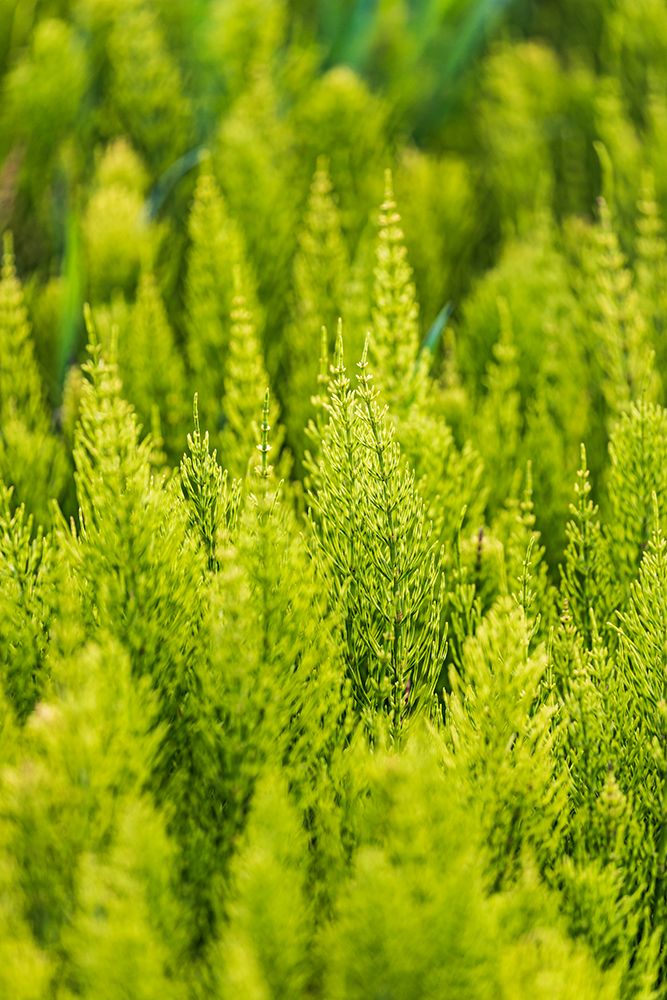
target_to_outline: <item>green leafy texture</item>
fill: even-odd
[[[535,498],[540,528],[551,565],[556,564],[563,546],[564,510],[569,499],[568,470],[575,476],[581,438],[597,434],[590,448],[597,457],[605,452],[604,414],[596,419],[601,428],[594,423],[586,385],[589,369],[584,336],[589,327],[579,320],[579,302],[570,286],[568,265],[554,223],[543,211],[537,216],[531,237],[506,241],[499,263],[478,282],[464,303],[461,333],[457,340],[457,359],[463,381],[472,398],[461,420],[461,436],[475,432],[472,442],[494,467],[504,452],[518,432],[516,469],[533,463]],[[503,334],[498,302],[505,301],[511,319],[512,337],[518,369],[518,429],[493,451],[484,441],[497,435],[493,423],[470,415],[470,406],[482,407],[485,396],[485,380],[495,368],[493,353]],[[508,456],[504,489],[513,472]],[[513,408],[513,394],[498,407]],[[489,473],[485,480],[492,486],[495,476]],[[517,418],[508,413],[506,418],[516,424]]]
[[[158,801],[170,803],[170,828],[180,844],[184,888],[193,912],[191,928],[195,946],[204,941],[214,921],[215,888],[212,882],[222,804],[215,787],[220,755],[215,716],[218,699],[197,640],[204,610],[204,554],[188,531],[189,511],[174,487],[152,476],[152,443],[141,441],[134,411],[121,397],[116,364],[104,361],[91,327],[91,362],[85,367],[88,378],[82,393],[80,421],[74,448],[80,528],[72,553],[76,584],[82,595],[88,628],[105,628],[126,646],[136,675],[148,676],[157,694],[157,720],[166,724],[155,760],[152,787]]]
[[[388,712],[393,736],[398,739],[404,718],[419,710],[429,711],[446,649],[440,626],[441,570],[437,546],[425,517],[424,504],[415,487],[413,473],[404,465],[392,424],[368,373],[366,349],[359,365],[358,386],[351,388],[344,364],[342,334],[339,330],[328,403],[329,421],[322,434],[318,463],[312,467],[312,485],[309,492],[318,557],[322,571],[331,577],[333,601],[344,619],[346,660],[358,709],[371,729],[377,713]]]
[[[26,289],[26,302],[32,323],[34,348],[38,366],[43,378],[46,392],[47,404],[54,407],[62,400],[62,384],[71,344],[63,334],[63,317],[65,310],[66,297],[65,293],[66,287],[62,275],[50,278],[41,288],[34,284]],[[75,321],[69,329],[76,330],[80,317],[80,304],[77,300]],[[73,295],[67,305],[75,299]]]
[[[393,995],[411,1000],[423,997],[528,997],[616,996],[616,976],[602,976],[583,946],[570,942],[556,914],[556,901],[529,875],[513,890],[489,896],[483,877],[485,854],[478,838],[477,806],[469,807],[440,763],[443,750],[438,741],[421,733],[419,739],[411,738],[400,754],[377,753],[367,762],[369,791],[359,808],[358,843],[354,865],[340,889],[334,919],[323,935],[321,948],[325,974],[323,996],[355,999],[370,996]]]
[[[496,510],[510,495],[516,486],[517,461],[521,438],[522,426],[521,401],[519,390],[520,375],[517,351],[513,340],[511,316],[506,302],[500,298],[498,305],[500,320],[500,338],[493,350],[493,358],[487,370],[486,385],[487,393],[480,405],[477,417],[478,429],[476,435],[481,455],[487,465],[494,467],[493,492],[488,499],[491,510]]]
[[[181,970],[177,969],[172,949],[180,936],[177,921],[183,918],[167,877],[174,863],[174,851],[165,834],[163,823],[144,800],[127,806],[117,821],[113,846],[99,855],[87,853],[82,857],[78,883],[79,905],[71,926],[64,934],[65,946],[72,957],[72,970],[68,976],[71,992],[64,995],[120,1000],[131,990],[136,1000],[149,1000],[158,988],[162,997],[179,1000],[187,995]]]
[[[425,383],[422,401],[412,406],[396,427],[396,436],[406,460],[414,469],[418,491],[427,503],[427,520],[433,524],[434,533],[447,547],[447,556],[451,558],[451,543],[461,522],[462,510],[466,525],[476,529],[482,523],[487,494],[482,461],[476,449],[467,440],[460,449],[455,442],[453,433],[445,418],[444,403],[437,386],[432,383]]]
[[[176,347],[163,302],[154,275],[147,271],[140,278],[136,301],[127,318],[127,326],[121,327],[118,346],[118,358],[119,370],[128,399],[132,402],[144,427],[151,427],[154,409],[158,411],[166,450],[170,457],[181,456],[185,440],[185,391],[186,377],[183,361]]]
[[[667,411],[659,406],[640,401],[622,415],[613,432],[609,448],[609,468],[605,508],[606,534],[613,567],[616,587],[620,595],[624,595],[637,572],[646,546],[650,537],[652,514],[652,496],[656,494],[662,517],[667,492]]]
[[[0,115],[0,147],[3,158],[9,151],[20,152],[20,162],[23,167],[17,180],[18,190],[33,201],[41,238],[49,241],[53,234],[53,207],[50,203],[50,186],[58,167],[59,154],[65,146],[79,131],[89,78],[88,54],[72,24],[52,16],[45,10],[38,19],[31,19],[33,28],[9,70],[2,80],[2,111]]]
[[[222,367],[227,344],[226,320],[231,307],[231,270],[230,249],[225,228],[226,216],[221,196],[213,175],[208,171],[202,171],[198,179],[188,221],[189,245],[185,299],[186,303],[188,339],[186,343],[189,361],[197,391],[204,403],[205,425],[217,430],[220,400],[223,395]]]
[[[654,944],[660,938],[664,924],[664,811],[665,783],[664,730],[665,596],[667,592],[665,541],[655,513],[654,528],[626,609],[619,615],[617,651],[612,656],[594,631],[590,649],[586,651],[568,613],[564,618],[553,650],[556,668],[565,648],[569,670],[564,682],[563,721],[558,742],[570,780],[572,812],[567,833],[568,857],[564,863],[563,879],[566,903],[574,931],[585,933],[601,963],[618,962],[623,969],[628,995],[638,992],[642,978],[650,985],[664,964],[664,955],[656,955]]]
[[[613,599],[612,571],[607,544],[604,538],[598,514],[598,508],[591,496],[592,489],[585,448],[581,445],[581,462],[574,488],[575,500],[570,506],[571,516],[566,528],[567,543],[561,568],[561,597],[567,604],[569,612],[582,640],[585,650],[591,648],[596,629],[604,629],[612,608],[611,603]]]
[[[591,648],[585,651],[567,608],[554,640],[552,662],[558,670],[559,659],[567,660],[569,674],[561,678],[563,724],[557,732],[557,755],[563,759],[569,776],[570,811],[565,842],[574,864],[582,867],[577,879],[565,862],[566,895],[577,919],[585,923],[584,914],[591,904],[583,903],[587,894],[593,899],[596,892],[626,895],[620,920],[596,917],[587,929],[596,949],[607,962],[614,957],[613,950],[625,947],[625,933],[621,929],[634,902],[628,897],[627,874],[622,872],[623,864],[636,864],[639,845],[638,832],[631,806],[619,785],[617,773],[621,765],[622,736],[617,725],[609,726],[609,719],[624,697],[621,685],[614,679],[614,662],[598,635],[594,635]],[[605,879],[612,865],[620,866],[605,886]]]
[[[226,390],[223,401],[225,423],[220,436],[220,453],[224,465],[234,477],[244,478],[248,470],[260,436],[257,420],[268,383],[268,378],[253,315],[249,308],[243,285],[243,278],[240,270],[237,266],[234,271],[235,292],[231,308],[231,323],[225,369]],[[274,435],[273,449],[279,450],[284,436],[279,430]],[[272,403],[270,414],[271,425],[275,427],[278,422],[277,407]]]
[[[107,112],[116,129],[127,134],[155,171],[162,171],[186,149],[191,131],[191,110],[184,95],[181,74],[166,45],[160,23],[152,4],[140,0],[116,1],[112,8],[111,29],[108,36],[108,58],[111,70],[111,79],[107,97]]]
[[[3,243],[2,277],[0,285],[0,328],[2,332],[3,363],[0,372],[0,399],[4,415],[8,416],[14,412],[33,430],[48,428],[48,420],[42,394],[42,385],[34,354],[29,321],[22,288],[16,272],[12,236],[6,232]]]
[[[575,417],[587,418],[585,403],[569,413],[565,412],[570,400],[564,399],[561,391],[567,370],[577,372],[577,367],[568,365],[572,358],[564,350],[558,363],[559,372],[556,378],[545,368],[538,377],[534,399],[529,405],[525,423],[525,433],[522,450],[532,465],[536,509],[539,513],[539,523],[551,565],[555,563],[564,546],[565,514],[570,495],[569,484],[575,476],[577,465],[577,450],[581,436],[581,423],[577,427]],[[558,352],[559,344],[549,345]]]
[[[243,842],[234,860],[229,918],[216,956],[220,969],[220,997],[258,998],[307,997],[308,946],[315,917],[306,902],[304,868],[307,845],[298,814],[290,802],[285,780],[269,771],[256,788]]]
[[[266,342],[273,349],[268,356],[269,373],[273,379],[277,372],[274,356],[277,352],[289,311],[293,256],[296,250],[298,225],[308,179],[299,177],[299,166],[307,161],[306,171],[310,171],[315,158],[300,161],[296,156],[294,131],[281,100],[282,94],[265,66],[251,76],[245,89],[222,120],[212,147],[216,166],[231,213],[241,228],[257,280],[258,295],[267,316]]]
[[[96,162],[96,180],[101,187],[110,187],[118,185],[130,191],[145,195],[148,189],[149,179],[148,173],[144,164],[133,148],[126,139],[115,139],[106,146]]]
[[[161,234],[150,222],[144,213],[145,175],[141,161],[128,145],[117,140],[106,148],[98,161],[96,176],[82,219],[82,226],[89,294],[93,302],[107,302],[118,290],[133,296],[142,268],[150,269],[156,256]]]
[[[367,226],[369,207],[379,202],[382,191],[380,174],[391,158],[390,146],[393,130],[389,108],[385,100],[347,65],[328,66],[325,72],[311,79],[306,78],[297,97],[291,119],[294,147],[299,160],[311,170],[319,154],[327,155],[333,187],[342,194],[341,217],[343,231],[351,248],[358,245]]]
[[[508,594],[505,563],[505,555],[503,543],[482,525],[475,533],[456,540],[454,544],[453,573],[448,575],[450,586],[458,587],[461,581],[467,579],[480,614],[485,614],[492,606],[499,594]],[[467,630],[459,637],[463,639],[469,634]],[[453,579],[458,582],[452,584]]]
[[[463,647],[468,637],[474,635],[486,609],[483,604],[486,589],[483,571],[487,570],[485,558],[484,531],[481,527],[471,540],[463,538],[462,531],[466,510],[462,509],[452,547],[451,564],[448,568],[447,584],[443,597],[441,617],[448,625],[447,662],[443,678],[445,690],[450,691],[450,674],[452,664],[462,670]]]
[[[451,766],[460,772],[464,788],[482,810],[482,829],[489,852],[487,879],[496,888],[511,884],[520,871],[523,852],[529,847],[543,864],[548,864],[557,848],[564,789],[556,776],[551,751],[553,706],[544,698],[541,686],[547,663],[543,648],[528,653],[532,630],[523,609],[506,598],[491,610],[477,631],[464,645],[461,670],[450,673],[451,693],[446,699],[447,737]]]
[[[0,905],[0,956],[2,963],[0,970],[0,987],[5,995],[21,1000],[40,1000],[47,995],[51,973],[51,966],[46,952],[38,947],[30,933],[29,926],[21,909],[22,898],[15,861],[4,851],[0,864],[0,884],[2,888],[2,901]]]
[[[37,24],[31,39],[30,49],[11,71],[5,81],[7,103],[4,109],[16,139],[30,140],[31,154],[42,166],[59,140],[76,121],[84,94],[87,68],[85,54],[71,26],[56,18],[44,18]],[[29,132],[37,126],[36,135]]]
[[[66,473],[66,462],[61,444],[52,433],[45,404],[41,380],[35,359],[30,327],[21,284],[16,273],[11,236],[5,233],[0,284],[0,413],[2,424],[0,432],[0,473],[5,482],[15,488],[14,503],[24,502],[28,510],[42,523],[49,520],[49,498],[59,495]]]
[[[601,161],[602,175],[602,192],[613,211],[618,232],[623,237],[632,232],[634,219],[636,197],[644,159],[640,134],[628,112],[628,108],[617,79],[610,78],[601,81],[594,103],[595,125],[600,139],[593,144],[596,154]]]
[[[627,267],[612,225],[610,211],[602,198],[599,202],[599,222],[595,229],[593,251],[588,265],[593,294],[592,333],[594,338],[592,347],[598,360],[599,383],[609,416],[612,420],[633,400],[640,398],[654,400],[657,393],[656,377],[645,318],[632,282],[632,275]]]
[[[485,496],[481,483],[482,467],[476,451],[467,443],[459,450],[445,418],[443,393],[428,377],[429,351],[419,352],[419,308],[399,216],[394,199],[391,172],[385,174],[385,198],[380,213],[380,224],[377,244],[372,316],[373,328],[369,344],[369,353],[378,367],[384,396],[397,426],[396,436],[408,461],[414,468],[420,492],[433,500],[428,504],[428,516],[440,538],[451,541],[464,506],[472,523],[481,517]]]
[[[665,347],[665,325],[667,313],[667,243],[660,206],[656,201],[655,186],[652,175],[648,172],[643,175],[637,214],[635,249],[636,254],[635,267],[637,293],[648,321],[651,335],[651,344],[655,353],[656,367],[662,378],[663,401],[667,388],[664,374],[667,369],[667,351]]]
[[[646,139],[648,144],[647,159],[656,181],[656,186],[661,204],[664,204],[665,187],[662,177],[662,173],[667,156],[667,146],[664,135],[664,126],[667,119],[667,102],[664,96],[657,87],[653,86],[650,91],[646,110],[647,123]]]
[[[493,533],[503,544],[503,571],[500,592],[509,594],[522,609],[530,631],[530,640],[538,639],[547,640],[551,627],[556,624],[556,595],[550,580],[544,548],[541,544],[541,534],[537,527],[533,490],[532,465],[528,463],[522,492],[518,497],[511,496],[494,522]]]
[[[652,533],[641,562],[638,578],[632,585],[627,609],[619,615],[619,662],[624,676],[631,679],[622,724],[625,736],[623,757],[617,766],[624,788],[631,789],[636,811],[648,835],[642,841],[643,864],[653,882],[652,898],[645,900],[644,916],[656,930],[665,926],[665,877],[667,857],[667,830],[665,823],[667,800],[667,758],[665,754],[665,738],[667,731],[667,705],[665,699],[665,665],[667,661],[667,543],[658,518],[657,504],[655,504]]]
[[[24,506],[12,511],[11,490],[0,485],[0,657],[5,693],[20,720],[24,720],[34,706],[44,685],[44,656],[47,644],[48,623],[53,604],[49,566],[52,545],[50,538],[44,536],[41,530],[33,531],[33,517],[26,515]]]
[[[665,73],[660,59],[665,50],[665,35],[664,12],[655,0],[646,0],[638,7],[625,0],[606,13],[605,27],[607,55],[606,62],[610,70],[617,78],[628,106],[628,110],[633,120],[637,120],[637,112],[646,107],[646,93],[659,88],[659,84]]]
[[[310,397],[314,390],[321,331],[323,327],[334,332],[338,320],[346,310],[345,295],[349,272],[346,246],[342,234],[338,208],[335,202],[326,159],[320,157],[311,185],[306,212],[294,261],[292,314],[285,333],[284,363],[287,373],[286,418],[290,442],[301,452],[304,431],[313,413]]]
[[[380,211],[373,294],[373,332],[370,343],[370,357],[381,378],[386,398],[399,415],[421,391],[424,373],[423,365],[418,361],[419,333],[419,312],[412,272],[408,260],[400,218],[395,203],[391,171],[386,171],[384,199]]]
[[[26,302],[4,278],[0,330],[0,477],[0,565],[0,995],[11,997],[354,996],[661,997],[665,992],[665,565],[664,342],[667,175],[667,20],[663,0],[335,2],[329,0],[5,0],[0,7],[0,228],[13,230]],[[395,344],[377,364],[390,412],[377,412],[364,365],[352,390],[337,351],[330,394],[329,352],[339,314],[355,359],[371,326],[370,351]],[[104,349],[86,376],[78,368],[83,292],[91,301]],[[371,216],[390,166],[403,222],[387,212],[383,264]],[[275,436],[268,384],[287,415],[297,466],[288,470]],[[303,424],[312,417],[311,523],[303,522]],[[199,387],[203,407],[179,471],[167,472],[185,444],[187,402]],[[321,197],[316,221],[309,217],[309,189],[317,163]],[[75,450],[78,494],[61,461],[65,449]],[[258,441],[257,474],[246,466]],[[119,371],[136,413],[122,400]]]
[[[532,40],[521,44],[499,46],[486,62],[484,69],[484,91],[479,110],[479,126],[486,153],[485,159],[490,169],[486,182],[491,188],[498,213],[504,224],[524,231],[533,224],[534,214],[545,201],[549,202],[554,186],[554,166],[549,146],[549,133],[537,123],[562,112],[567,91],[554,51]]]
[[[214,0],[204,43],[206,57],[211,60],[211,66],[223,74],[225,86],[225,98],[227,102],[232,101],[242,93],[255,72],[271,66],[280,52],[286,33],[286,4],[280,0]]]
[[[469,166],[456,155],[431,156],[420,150],[410,147],[404,150],[394,175],[397,200],[401,207],[402,225],[419,295],[421,314],[427,322],[432,322],[446,301],[460,301],[461,288],[470,264],[470,255],[475,241],[477,221],[472,207],[475,197]]]
[[[246,306],[258,323],[259,317],[253,278],[249,270],[240,231],[230,216],[210,167],[204,166],[197,182],[188,223],[189,243],[185,297],[187,337],[186,344],[192,381],[199,396],[204,425],[216,438],[223,421],[223,398],[225,394],[225,368],[230,342],[231,316],[236,288],[239,284],[246,299]],[[259,383],[255,391],[263,392],[266,384]],[[235,279],[237,268],[241,275]]]
[[[499,299],[505,301],[511,318],[513,340],[517,351],[520,373],[520,389],[523,406],[534,395],[536,374],[553,354],[567,347],[570,366],[582,346],[573,342],[569,329],[572,325],[573,303],[568,284],[567,261],[562,251],[552,217],[544,209],[533,218],[530,236],[511,236],[504,243],[492,268],[479,277],[462,303],[459,335],[457,339],[457,358],[464,384],[476,393],[482,389],[494,347],[500,341],[502,316],[498,306]],[[570,406],[576,403],[576,393],[561,384]],[[558,338],[555,345],[551,346],[554,336]]]
[[[347,697],[339,651],[339,620],[326,608],[326,594],[296,528],[293,511],[280,496],[268,460],[268,397],[264,405],[260,459],[246,498],[235,543],[224,550],[207,617],[212,669],[221,690],[221,721],[224,738],[223,772],[217,777],[224,805],[221,833],[228,853],[243,828],[256,781],[268,766],[283,766],[310,838],[311,863],[322,882],[313,891],[326,894],[326,878],[342,864],[340,820],[334,805],[341,776],[339,759],[348,733]]]
[[[145,736],[147,693],[135,689],[127,656],[116,644],[107,642],[102,645],[89,644],[63,660],[56,656],[53,663],[54,687],[47,700],[40,703],[25,727],[20,753],[12,767],[4,767],[0,789],[3,804],[0,837],[3,866],[7,857],[15,857],[22,894],[19,909],[30,927],[35,945],[51,949],[54,958],[52,988],[59,984],[65,995],[94,995],[96,988],[108,997],[118,997],[131,982],[140,990],[141,972],[149,972],[166,985],[174,973],[174,960],[180,947],[179,910],[169,886],[172,861],[162,825],[144,791],[157,734]],[[114,903],[125,895],[125,913],[114,912]],[[95,880],[106,871],[107,893]],[[117,949],[109,954],[110,935]],[[42,974],[38,957],[36,972]],[[132,871],[132,885],[126,885]]]
[[[406,998],[433,996],[498,995],[497,971],[494,967],[491,919],[484,906],[478,858],[473,841],[466,837],[467,822],[436,764],[436,747],[410,742],[400,757],[384,753],[363,761],[369,772],[370,793],[360,811],[356,861],[339,890],[334,920],[325,932],[322,944],[326,974],[323,995],[333,998],[359,998],[367,996],[370,983],[376,996],[391,992]]]
[[[6,996],[16,997],[20,1000],[41,1000],[47,993],[53,970],[53,965],[46,951],[35,941],[24,905],[25,898],[21,875],[21,860],[13,852],[7,836],[8,828],[4,823],[0,828],[0,957],[0,988]],[[17,742],[12,711],[2,692],[0,694],[0,732],[3,749],[3,764],[0,773],[0,789],[6,789],[12,785],[12,766],[16,758]],[[0,796],[7,797],[0,790]]]
[[[237,479],[230,482],[227,470],[223,470],[217,462],[217,451],[210,452],[208,431],[201,435],[198,405],[198,398],[195,393],[193,409],[194,425],[193,433],[188,435],[188,453],[184,454],[180,466],[181,487],[186,503],[189,524],[196,539],[206,553],[208,570],[219,569],[219,552],[236,526],[240,501],[240,483]]]

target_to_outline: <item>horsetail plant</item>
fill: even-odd
[[[663,1000],[667,994],[667,425],[664,333],[667,328],[667,16],[661,1],[365,4],[273,0],[61,0],[56,3],[0,3],[0,520],[0,997],[18,1000],[365,1000],[375,998],[478,1000]],[[442,41],[453,53],[445,102],[414,60],[429,66]]]
[[[399,737],[404,719],[418,711],[430,712],[446,646],[440,623],[443,579],[438,547],[425,516],[424,504],[415,488],[413,473],[405,466],[386,407],[381,404],[368,369],[368,345],[362,354],[356,386],[352,389],[344,364],[342,331],[339,327],[327,407],[329,420],[322,433],[319,456],[311,471],[312,483],[309,492],[317,554],[324,571],[333,574],[333,595],[345,621],[346,657],[359,710],[372,730],[376,714],[388,710],[393,737]]]

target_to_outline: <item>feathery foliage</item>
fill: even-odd
[[[322,433],[319,462],[312,470],[312,485],[309,493],[316,544],[332,581],[336,604],[344,620],[346,658],[359,711],[372,728],[376,712],[387,709],[393,735],[397,738],[404,718],[418,710],[430,709],[445,647],[437,608],[442,580],[438,548],[425,517],[424,504],[415,488],[414,476],[401,460],[400,447],[368,370],[367,347],[360,360],[356,387],[352,387],[344,365],[342,333],[339,329],[327,407],[330,419]]]
[[[557,0],[342,3],[331,0],[6,0],[0,3],[0,527],[0,996],[26,1000],[429,997],[660,1000],[667,995],[667,346],[667,17],[662,0]]]

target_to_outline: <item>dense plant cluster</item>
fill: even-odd
[[[17,1000],[149,998],[542,998],[667,997],[667,317],[667,13],[662,0],[366,3],[289,0],[0,0],[0,657],[0,996]]]

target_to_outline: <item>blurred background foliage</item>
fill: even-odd
[[[56,433],[76,396],[68,371],[83,353],[83,301],[90,302],[103,329],[119,328],[119,363],[127,394],[145,421],[161,432],[168,460],[175,461],[185,446],[189,407],[174,400],[200,390],[202,415],[214,441],[225,430],[224,366],[230,338],[233,268],[240,267],[267,373],[287,420],[287,443],[300,473],[309,394],[315,391],[321,324],[326,324],[332,346],[336,318],[342,314],[353,354],[370,324],[377,217],[386,167],[391,167],[419,308],[420,337],[432,336],[434,392],[459,447],[471,442],[488,466],[496,446],[486,418],[496,405],[516,407],[516,434],[503,479],[490,487],[487,519],[520,482],[531,461],[539,526],[552,564],[562,548],[568,486],[577,469],[580,440],[586,439],[594,482],[601,482],[609,430],[623,392],[599,341],[613,339],[617,356],[654,349],[658,374],[664,369],[664,288],[658,276],[667,183],[667,10],[660,0],[214,0],[0,0],[0,230],[12,231],[17,274],[22,279],[36,358]],[[628,348],[625,302],[628,296],[644,330]],[[313,177],[320,162],[331,190],[319,202]],[[659,374],[647,396],[665,401]],[[505,378],[516,392],[492,399]]]

